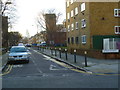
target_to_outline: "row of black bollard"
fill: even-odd
[[[39,50],[43,52],[46,51],[44,50],[48,48],[43,47],[38,47],[38,51]]]
[[[51,54],[52,55],[58,56],[57,55],[57,49],[55,48],[56,49],[50,48]],[[84,52],[85,60],[85,67],[87,67],[87,51]],[[77,63],[76,56],[76,54],[77,50],[74,50],[74,63]],[[65,59],[68,60],[67,48],[66,50],[65,48]],[[59,58],[62,58],[61,53],[61,48],[59,48]],[[42,48],[40,48],[39,49],[41,52],[42,50],[43,49],[43,53],[44,52],[44,48]],[[54,55],[53,53],[54,51]],[[46,47],[46,49],[47,49],[47,48]]]

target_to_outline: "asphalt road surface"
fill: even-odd
[[[30,50],[31,53],[30,58],[30,62],[27,64],[9,65],[9,69],[7,68],[6,68],[7,73],[3,75],[2,80],[2,88],[118,88],[118,76],[116,75],[94,75],[86,73],[78,72],[74,69],[72,67],[68,66],[63,63],[58,62],[55,60],[51,58],[41,54],[35,50],[31,49]]]

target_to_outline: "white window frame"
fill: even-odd
[[[80,23],[76,22],[76,30],[78,30],[79,24]]]
[[[119,49],[117,49],[116,42],[115,38],[105,38],[107,39],[103,39],[103,48],[102,52],[105,53],[110,53],[113,52],[111,53],[115,52],[119,52]]]
[[[114,9],[114,15],[115,17],[120,17],[120,9]],[[116,12],[118,12],[116,13]],[[117,14],[117,15],[116,15]]]
[[[86,39],[86,35],[82,35],[81,37],[82,41],[81,39],[82,43],[82,44],[86,44],[87,40]]]
[[[83,19],[81,21],[81,28],[85,28],[86,26],[86,21],[87,20]]]
[[[70,13],[67,13],[67,18],[70,19]]]
[[[120,26],[116,26],[114,27],[115,33],[116,34],[120,34]]]
[[[68,25],[68,33],[70,30],[70,25]]]
[[[67,7],[69,7],[70,3],[70,1],[68,0],[67,0],[66,4],[67,2]]]
[[[75,3],[77,0],[74,0]]]
[[[71,30],[74,30],[74,23],[72,23],[71,26]]]
[[[76,7],[75,10],[75,15],[78,15],[78,7]]]
[[[81,4],[81,12],[85,11],[85,2]]]
[[[70,0],[71,4],[73,4],[74,0]]]
[[[74,15],[74,13],[72,9],[71,11],[71,17],[75,16]]]

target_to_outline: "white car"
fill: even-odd
[[[18,62],[24,61],[28,63],[29,63],[29,55],[30,57],[29,53],[30,54],[29,50],[26,50],[28,49],[24,46],[12,46],[12,48],[11,48],[9,53],[8,62],[20,61]]]
[[[19,43],[18,46],[24,46],[24,44],[23,43]]]

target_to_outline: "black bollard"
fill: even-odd
[[[67,49],[65,49],[65,54],[66,60],[68,60],[67,53]]]
[[[55,56],[57,56],[56,49],[55,47]]]
[[[74,50],[74,63],[76,63],[76,50]]]
[[[52,47],[51,49],[50,47],[51,53],[52,56],[53,54]]]
[[[61,59],[61,48],[59,48],[59,53]]]
[[[87,58],[86,54],[87,56],[87,51],[84,52],[85,56],[85,67],[87,67]]]

